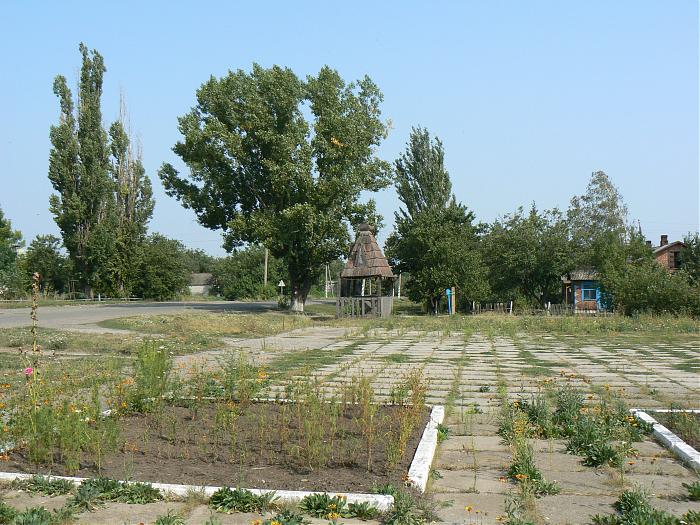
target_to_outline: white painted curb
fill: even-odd
[[[390,510],[393,506],[394,500],[393,496],[387,495],[356,493],[332,493],[332,495],[346,496],[348,503],[362,503],[366,502],[383,512]],[[170,495],[184,497],[190,492],[199,492],[208,497],[223,487],[172,484],[160,483],[148,483],[154,487]],[[274,492],[282,503],[298,503],[305,497],[311,494],[324,493],[317,491],[302,491],[255,489],[245,489],[257,495]],[[7,481],[31,479],[35,474],[0,472],[0,481]],[[62,479],[71,481],[78,484],[90,478],[85,478],[61,476],[48,476],[52,479]]]
[[[408,472],[408,481],[421,492],[425,492],[430,473],[430,470],[437,446],[438,436],[438,425],[443,422],[445,414],[444,406],[434,406],[431,412],[430,419],[424,430]]]
[[[664,426],[659,423],[651,416],[642,409],[631,409],[630,412],[639,419],[653,425],[653,436],[659,440],[665,447],[669,449],[681,459],[685,463],[697,472],[700,472],[700,453],[686,443],[674,433]],[[698,413],[698,410],[674,410],[677,412],[687,412]],[[660,412],[672,412],[672,410],[657,410]]]

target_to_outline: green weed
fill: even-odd
[[[209,504],[215,511],[224,513],[241,512],[252,513],[250,512],[262,513],[274,508],[277,497],[273,491],[258,495],[246,489],[233,489],[225,487],[216,491],[210,498]]]

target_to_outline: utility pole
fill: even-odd
[[[268,267],[269,251],[266,247],[265,249],[264,264],[264,286],[267,286],[268,282]]]

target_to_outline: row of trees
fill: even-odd
[[[44,237],[33,240],[26,258],[29,271],[36,266],[35,255],[58,269],[43,271],[55,290],[64,287],[67,273],[85,295],[166,297],[173,294],[188,269],[211,269],[220,292],[229,298],[269,295],[252,273],[266,247],[271,254],[270,283],[282,278],[288,283],[292,309],[300,311],[325,265],[345,256],[356,228],[362,222],[381,225],[374,200],[362,201],[362,192],[375,192],[394,183],[402,204],[385,249],[398,270],[411,275],[406,287],[409,296],[436,310],[446,286],[456,285],[465,301],[514,299],[520,303],[539,306],[560,298],[560,275],[581,266],[597,268],[608,291],[622,309],[631,310],[630,303],[674,310],[694,307],[686,297],[697,285],[697,274],[688,269],[673,276],[658,271],[640,233],[629,228],[623,199],[604,172],[595,172],[585,194],[573,198],[567,211],[520,208],[490,224],[478,223],[473,213],[453,196],[442,143],[421,128],[412,131],[405,153],[392,165],[378,158],[376,151],[391,125],[381,119],[382,93],[368,76],[348,84],[329,66],[303,79],[287,68],[253,66],[252,71],[232,71],[221,78],[212,77],[197,90],[195,106],[178,120],[183,139],[172,148],[189,170],[182,174],[165,162],[158,173],[167,193],[194,211],[201,225],[223,231],[226,249],[240,252],[217,263],[198,252],[187,253],[177,242],[147,232],[154,205],[151,186],[142,164],[140,146],[131,139],[123,102],[118,120],[105,129],[102,123],[101,105],[104,59],[81,44],[82,66],[76,99],[62,75],[55,78],[54,91],[60,102],[60,122],[51,128],[49,176],[55,190],[49,203],[68,255],[61,259],[58,238]],[[664,287],[653,302],[628,283],[632,280],[649,288]],[[19,242],[10,227],[5,245]],[[158,275],[169,264],[174,265],[166,278]],[[674,297],[674,306],[658,297]],[[0,244],[0,272],[4,262]]]
[[[30,291],[32,274],[37,271],[40,275],[40,292],[47,297],[63,296],[80,298],[84,296],[78,287],[77,272],[60,239],[52,235],[39,235],[31,241],[26,250],[21,250],[24,244],[21,233],[12,229],[10,221],[5,219],[0,209],[0,299],[24,298]],[[167,238],[159,234],[152,234],[144,237],[132,259],[131,273],[133,281],[128,289],[132,296],[160,300],[169,299],[185,291],[191,271],[196,271],[197,252],[187,249],[178,241]],[[120,294],[115,297],[126,297]],[[98,293],[103,293],[98,287]]]
[[[396,228],[387,241],[386,252],[398,270],[412,275],[405,288],[408,296],[436,310],[446,286],[456,285],[464,301],[514,301],[527,307],[543,308],[548,302],[561,302],[561,276],[576,268],[597,269],[605,292],[615,307],[627,313],[642,311],[700,312],[699,264],[698,233],[685,238],[686,247],[682,253],[683,269],[673,274],[658,265],[640,230],[629,225],[626,206],[618,190],[603,171],[594,172],[584,195],[572,197],[568,210],[564,213],[557,209],[540,211],[533,202],[529,210],[521,208],[488,224],[476,223],[474,215],[452,195],[449,175],[444,166],[444,149],[439,139],[432,140],[427,130],[413,129],[405,152],[396,161],[396,189],[403,206],[395,215]]]

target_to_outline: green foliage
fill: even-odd
[[[474,215],[450,196],[451,186],[448,174],[444,168],[444,151],[438,138],[433,144],[427,130],[413,128],[406,151],[396,162],[397,173],[396,190],[404,206],[395,216],[395,230],[386,241],[386,253],[397,269],[410,275],[404,286],[407,296],[414,301],[427,303],[432,311],[437,313],[440,300],[447,287],[456,286],[458,295],[463,301],[480,300],[487,295],[486,273],[478,248],[477,228],[473,225]]]
[[[70,263],[67,257],[61,253],[61,240],[53,235],[38,235],[30,244],[27,250],[24,268],[28,280],[35,271],[39,273],[41,277],[40,286],[42,293],[47,294],[51,292],[62,293],[68,291],[68,282],[70,278]]]
[[[642,313],[669,313],[673,314],[690,313],[694,315],[700,315],[700,285],[693,285],[684,271],[671,273],[652,259],[643,260],[626,264],[618,269],[609,269],[604,273],[602,282],[606,290],[610,292],[616,310],[627,315],[632,315]]]
[[[697,232],[687,234],[684,239],[684,246],[681,250],[680,255],[680,261],[681,267],[688,277],[691,282],[695,285],[700,285],[700,236]]]
[[[183,516],[179,514],[172,510],[168,510],[167,514],[165,515],[158,516],[153,525],[185,525],[185,520]]]
[[[268,492],[263,494],[257,495],[250,491],[245,489],[232,489],[228,487],[223,487],[215,492],[210,499],[209,504],[215,511],[227,513],[238,512],[253,512],[262,513],[274,508],[277,497],[274,492]]]
[[[129,408],[138,412],[151,412],[161,405],[169,387],[172,368],[172,357],[166,348],[153,341],[145,341],[139,350],[134,365],[135,386],[130,399]]]
[[[11,524],[13,520],[17,513],[17,510],[13,507],[7,504],[0,500],[0,525],[7,525]]]
[[[512,299],[529,305],[541,307],[548,302],[557,302],[561,296],[561,276],[571,269],[571,249],[568,238],[568,226],[558,209],[541,212],[533,204],[527,215],[521,207],[514,213],[496,221],[490,226],[483,242],[484,263],[488,266],[490,285],[494,298],[503,301]]]
[[[17,251],[23,244],[22,236],[20,232],[12,228],[11,221],[5,218],[2,210],[0,207],[0,299],[14,298],[23,294],[23,284],[20,269],[18,265]]]
[[[184,247],[179,241],[167,238],[159,234],[151,234],[145,241],[142,247],[142,254],[140,264],[139,281],[134,288],[134,293],[140,297],[159,300],[168,300],[183,292],[189,281],[189,275]]]
[[[120,113],[120,119],[110,126],[109,135],[102,125],[101,100],[105,67],[103,58],[96,50],[91,52],[81,43],[82,64],[76,105],[65,77],[59,75],[54,79],[53,89],[60,102],[60,124],[51,127],[50,136],[52,147],[49,158],[49,178],[56,193],[50,197],[50,209],[60,230],[74,270],[85,294],[89,296],[95,291],[110,294],[128,295],[136,281],[140,246],[153,210],[152,189],[141,160],[140,147],[134,152],[124,125],[124,109]]]
[[[348,517],[359,519],[363,521],[371,520],[376,518],[379,514],[379,510],[368,502],[362,502],[360,503],[349,503],[347,510]]]
[[[251,73],[239,70],[219,79],[212,77],[197,91],[197,104],[192,111],[179,119],[179,128],[185,140],[175,145],[174,150],[190,168],[189,180],[180,176],[173,166],[165,163],[159,173],[168,194],[182,200],[183,205],[194,210],[201,224],[211,229],[223,229],[229,249],[244,243],[258,243],[269,248],[272,255],[283,260],[287,267],[293,310],[302,310],[311,285],[321,265],[344,255],[350,240],[347,224],[363,222],[374,207],[358,203],[361,191],[377,191],[388,184],[390,169],[374,152],[387,131],[380,117],[381,92],[368,77],[347,85],[334,70],[324,66],[317,76],[301,80],[289,69],[274,66],[268,70],[254,63]]]
[[[582,195],[573,197],[567,212],[567,220],[569,228],[574,258],[574,266],[591,267],[601,269],[605,265],[610,263],[610,251],[618,250],[624,243],[627,232],[627,209],[620,193],[605,172],[597,171],[592,173],[586,192]]]
[[[315,493],[307,495],[303,498],[299,505],[300,509],[307,514],[313,517],[329,519],[333,521],[340,517],[349,517],[349,511],[345,497],[337,495],[331,496],[326,493]]]
[[[447,438],[448,440],[450,428],[445,425],[441,423],[437,425],[437,435],[438,443],[443,443]]]
[[[31,507],[15,514],[11,522],[7,522],[13,525],[56,525],[56,522],[52,513],[43,507]]]
[[[444,166],[444,150],[441,140],[436,137],[434,143],[431,139],[428,130],[419,127],[412,129],[406,149],[395,162],[396,172],[396,189],[399,197],[404,206],[397,215],[404,219],[411,219],[417,217],[422,211],[447,208],[454,199],[451,191],[452,187],[449,175]]]
[[[186,265],[189,272],[194,273],[209,273],[213,272],[215,266],[219,259],[207,254],[202,249],[185,249],[185,255]]]
[[[92,511],[106,502],[118,502],[132,504],[146,504],[162,500],[163,496],[159,489],[154,488],[151,484],[136,482],[122,482],[107,478],[92,478],[82,482],[78,488],[74,497],[67,502],[68,506],[79,512]]]
[[[397,270],[410,273],[411,278],[404,286],[406,296],[417,302],[427,302],[431,311],[436,312],[447,287],[456,286],[458,296],[464,301],[479,300],[487,296],[486,270],[482,263],[480,254],[477,248],[477,231],[472,223],[474,215],[462,206],[452,203],[448,208],[423,211],[413,219],[403,219],[397,216],[396,228],[387,241],[386,246],[386,253],[395,265]]]
[[[688,492],[688,496],[687,496],[690,501],[700,501],[700,481],[695,481],[691,483],[683,483],[682,485]]]
[[[515,442],[514,453],[512,462],[508,470],[508,476],[526,486],[537,496],[557,494],[560,490],[556,483],[545,480],[534,462],[533,451],[532,447],[524,437],[519,437]]]
[[[394,504],[392,508],[388,513],[383,523],[386,525],[422,525],[425,521],[418,508],[415,499],[407,492],[398,491],[393,494],[394,498]]]
[[[594,515],[591,522],[595,525],[680,525],[684,524],[693,525],[700,523],[700,513],[690,511],[680,517],[676,517],[666,512],[653,508],[649,502],[647,494],[641,489],[625,490],[614,505],[619,515]]]
[[[277,296],[277,284],[280,279],[287,281],[288,280],[283,261],[273,256],[269,256],[268,265],[268,287],[263,286],[265,249],[260,246],[249,246],[245,249],[233,252],[230,256],[220,259],[213,267],[213,275],[214,287],[217,292],[228,300],[249,299],[269,299]]]
[[[64,495],[70,493],[74,488],[74,483],[69,480],[47,477],[40,475],[35,475],[28,479],[17,480],[12,483],[12,486],[31,493],[38,493],[50,496]]]

